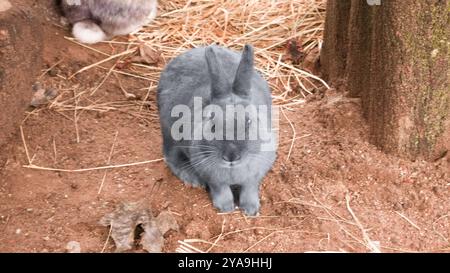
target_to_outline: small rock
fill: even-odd
[[[56,77],[58,74],[58,69],[55,67],[54,67],[48,71],[48,75],[52,77]]]
[[[171,204],[171,202],[169,201],[167,201],[163,203],[162,207],[163,209],[167,209]]]
[[[40,82],[36,82],[32,85],[32,89],[35,93],[36,92],[41,89],[43,89],[42,84]]]
[[[58,94],[58,90],[54,88],[51,87],[46,89],[44,94],[48,100],[51,100],[55,98]]]
[[[260,229],[255,229],[254,232],[255,235],[263,235],[264,234],[264,230]]]
[[[71,242],[67,243],[66,248],[66,252],[69,253],[81,253],[81,247],[79,242],[73,241],[69,241]]]
[[[5,41],[9,40],[9,33],[8,31],[4,29],[0,29],[0,41]]]
[[[135,94],[131,93],[125,93],[125,95],[126,99],[130,101],[137,100],[138,98]]]
[[[16,229],[15,233],[18,235],[21,234],[22,230],[21,232],[21,229]]]
[[[402,204],[399,202],[395,202],[394,205],[394,207],[393,207],[395,211],[401,211],[403,208]]]
[[[100,111],[96,113],[96,118],[101,118],[105,117],[106,113],[107,112],[100,112]]]
[[[41,84],[38,82],[34,84],[33,83],[32,89],[34,92],[30,105],[34,107],[38,107],[38,106],[47,104],[48,102],[56,97],[58,93],[57,89],[53,88],[43,88]]]
[[[65,27],[69,25],[69,22],[67,18],[62,16],[60,19],[60,24]]]
[[[161,52],[155,50],[148,45],[146,44],[141,44],[139,47],[139,56],[135,56],[131,58],[131,61],[145,64],[150,65],[157,65],[162,59]]]
[[[292,39],[287,42],[286,47],[287,55],[286,53],[285,59],[289,59],[292,63],[292,64],[297,65],[301,63],[305,56],[305,54],[302,47],[302,41],[299,39]]]
[[[392,237],[391,239],[390,237],[390,242],[395,245],[396,245],[400,242],[399,241],[396,237]]]
[[[0,12],[3,12],[8,10],[12,7],[11,3],[7,0],[0,0]]]
[[[170,230],[172,230],[179,231],[179,227],[177,222],[173,215],[170,212],[166,211],[162,211],[156,218],[156,225],[160,230],[163,235],[169,231]]]
[[[30,105],[34,107],[37,107],[44,104],[47,104],[48,102],[47,98],[45,96],[45,89],[42,89],[35,91],[31,102]]]
[[[434,49],[431,53],[431,57],[434,58],[436,58],[439,53],[439,49]]]

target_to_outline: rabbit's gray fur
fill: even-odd
[[[149,22],[156,16],[157,6],[157,0],[61,0],[61,6],[64,14],[68,20],[73,26],[73,34],[78,40],[84,43],[95,43],[112,37],[116,35],[125,35],[137,30],[141,27]]]
[[[233,51],[228,49],[213,45],[213,46],[193,49],[173,59],[166,67],[161,75],[158,87],[158,104],[163,140],[163,151],[166,162],[174,174],[182,180],[195,186],[205,187],[209,190],[214,206],[224,213],[235,209],[232,187],[240,189],[238,203],[240,208],[248,215],[256,215],[259,210],[259,190],[260,182],[272,166],[276,156],[276,150],[266,151],[261,150],[262,140],[186,140],[176,141],[172,138],[171,131],[172,126],[178,117],[171,117],[172,108],[176,105],[187,105],[193,113],[193,97],[201,97],[205,106],[211,104],[218,105],[225,112],[225,105],[264,105],[268,107],[268,117],[270,122],[272,101],[269,87],[265,80],[253,69],[253,47],[246,45],[242,54]],[[211,117],[202,119],[206,123],[213,122]],[[192,118],[192,129],[203,124],[195,124]],[[266,130],[272,135],[271,122]],[[248,116],[252,121],[257,120],[258,116]],[[235,159],[239,160],[238,164],[231,165]]]

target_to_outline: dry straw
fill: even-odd
[[[164,63],[191,48],[204,46],[214,43],[240,51],[245,44],[251,44],[256,48],[255,56],[257,68],[269,82],[272,89],[275,104],[294,106],[304,102],[304,97],[315,89],[328,86],[322,79],[304,70],[298,65],[293,65],[289,58],[287,44],[291,41],[296,41],[301,51],[306,54],[313,51],[319,52],[322,41],[325,11],[325,0],[226,0],[221,1],[201,0],[194,0],[186,1],[160,1],[160,8],[158,17],[146,27],[140,31],[129,36],[127,42],[119,39],[107,42],[113,47],[127,46],[124,50],[111,55],[89,46],[84,47],[102,54],[104,58],[77,71],[73,76],[93,68],[101,68],[107,70],[106,80],[111,72],[150,81],[156,86],[158,81],[162,66],[147,65],[138,63],[132,63],[127,71],[116,69],[115,65],[109,68],[101,66],[111,61],[116,61],[139,51],[139,46],[144,44],[160,54]]]
[[[136,42],[143,42],[161,52],[166,61],[191,48],[215,43],[241,51],[244,44],[252,44],[256,50],[256,61],[258,69],[270,83],[273,90],[275,103],[284,104],[288,98],[290,103],[317,88],[323,86],[329,87],[324,81],[285,60],[287,53],[286,46],[288,42],[295,39],[303,45],[303,49],[308,52],[318,48],[321,44],[323,33],[325,9],[325,0],[225,0],[221,1],[201,0],[189,1],[160,1],[161,10],[157,19],[141,32],[135,35]]]
[[[201,0],[176,0],[166,1],[162,0],[160,4],[158,17],[151,23],[140,31],[129,36],[126,40],[122,36],[107,42],[113,53],[107,53],[103,47],[83,45],[69,38],[74,43],[101,56],[99,60],[80,69],[67,78],[61,76],[66,83],[76,75],[95,69],[106,72],[97,85],[88,90],[78,85],[66,88],[48,107],[73,122],[77,132],[80,115],[87,111],[95,111],[99,112],[116,111],[127,114],[148,123],[157,118],[155,113],[144,114],[142,108],[152,103],[146,100],[155,92],[163,65],[186,50],[214,43],[241,51],[244,44],[251,44],[256,48],[255,57],[257,68],[270,83],[275,104],[284,106],[288,110],[304,102],[305,96],[316,88],[329,87],[322,79],[305,71],[298,65],[292,65],[286,45],[291,41],[296,41],[303,53],[319,52],[322,41],[325,11],[325,0],[226,0],[221,1]],[[145,81],[148,87],[144,100],[129,100],[130,95],[121,84],[122,93],[126,94],[123,101],[102,102],[92,97],[106,81],[112,79],[111,75],[115,75],[120,84],[119,75]],[[133,61],[133,56],[140,52],[142,45],[160,55],[161,61],[157,64],[145,64]],[[42,168],[29,163],[27,167],[56,170],[52,168]],[[291,150],[295,139],[294,135],[291,145]],[[86,171],[84,170],[63,170],[67,171]],[[77,142],[81,141],[77,133]]]

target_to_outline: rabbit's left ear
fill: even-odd
[[[245,96],[243,97],[249,96],[251,86],[252,76],[254,72],[254,53],[252,45],[245,45],[239,65],[236,74],[233,84],[233,93],[239,96]]]
[[[208,67],[209,74],[211,78],[211,90],[213,98],[218,98],[228,96],[230,92],[229,89],[229,84],[224,76],[221,63],[219,61],[214,49],[215,46],[210,46],[206,48],[205,53],[206,60]]]

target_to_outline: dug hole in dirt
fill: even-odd
[[[276,163],[263,182],[261,189],[261,211],[258,217],[246,217],[239,211],[229,214],[218,214],[204,190],[186,186],[173,176],[163,161],[155,88],[145,77],[134,77],[112,71],[113,62],[104,62],[82,73],[77,72],[105,58],[104,52],[119,54],[120,39],[114,44],[105,43],[88,48],[66,38],[69,34],[68,27],[63,25],[57,12],[50,4],[23,5],[18,1],[14,4],[31,13],[40,25],[43,44],[43,66],[36,62],[24,63],[14,71],[17,81],[14,95],[29,103],[39,90],[57,90],[57,95],[48,104],[25,110],[19,116],[4,104],[2,87],[2,110],[0,116],[2,122],[17,116],[8,145],[2,146],[0,172],[0,252],[113,252],[117,250],[108,225],[111,215],[124,213],[119,208],[124,204],[139,204],[140,209],[130,226],[140,226],[143,231],[164,225],[162,251],[223,252],[397,252],[450,251],[450,157],[445,157],[436,162],[410,161],[382,153],[369,143],[365,121],[361,116],[360,102],[332,89],[320,88],[300,103],[283,108],[280,118],[280,144]],[[137,240],[129,251],[136,252],[150,251],[142,241]],[[162,56],[149,76],[157,75],[168,61]],[[28,62],[25,48],[17,47],[14,55]],[[35,42],[34,31],[24,32],[22,39]],[[21,66],[37,67],[38,73],[31,79],[30,70]],[[172,219],[161,224],[159,215],[170,215]],[[16,101],[9,92],[6,100]],[[99,166],[117,166],[98,170]],[[40,83],[33,92],[33,82]],[[23,137],[18,128],[22,125]],[[15,24],[26,24],[20,20]]]

